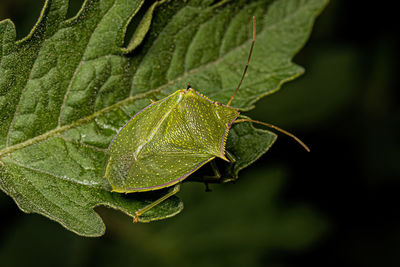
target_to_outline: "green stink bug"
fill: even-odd
[[[249,64],[255,41],[256,29],[255,19],[253,16],[253,38],[246,66],[238,86],[234,93],[226,105],[212,101],[191,88],[189,84],[186,89],[179,90],[161,100],[152,103],[132,117],[120,130],[114,138],[109,147],[110,155],[106,169],[105,176],[111,185],[114,192],[126,193],[150,191],[175,186],[172,190],[164,196],[135,213],[134,221],[137,222],[140,215],[179,191],[180,183],[202,166],[217,157],[227,161],[235,161],[225,149],[225,142],[232,124],[243,122],[252,122],[264,125],[284,133],[292,137],[309,151],[308,147],[293,135],[273,125],[248,119],[237,119],[239,113],[238,109],[230,106],[243,81]]]

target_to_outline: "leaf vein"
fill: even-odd
[[[91,184],[85,183],[74,178],[69,177],[65,177],[61,176],[39,169],[26,165],[14,159],[8,159],[9,162],[17,166],[42,174],[48,175],[58,179],[76,184],[82,185],[95,188],[104,190],[104,188],[102,188],[100,183],[94,183],[92,182]]]

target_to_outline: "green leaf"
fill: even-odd
[[[185,86],[188,81],[196,90],[216,101],[226,103],[237,86],[245,64],[251,40],[251,17],[256,15],[258,32],[253,56],[246,79],[232,105],[243,110],[251,109],[258,99],[279,89],[282,84],[300,75],[304,70],[291,62],[292,57],[305,44],[315,18],[326,4],[327,0],[233,1],[172,1],[159,4],[139,13],[140,8],[146,8],[141,0],[86,0],[78,14],[67,20],[68,0],[47,0],[36,26],[26,38],[16,42],[14,25],[10,20],[0,21],[0,188],[12,197],[23,211],[40,213],[81,235],[96,236],[104,232],[103,222],[93,210],[95,206],[104,205],[119,209],[130,215],[164,192],[127,196],[110,193],[110,188],[103,176],[108,156],[107,148],[113,137],[129,118],[149,104],[151,99],[158,100]],[[271,132],[247,129],[246,137],[237,133],[236,126],[229,137],[228,146],[239,159],[233,167],[233,175],[252,162],[268,149],[275,138]],[[171,198],[141,218],[142,222],[174,216],[182,209],[182,203],[176,198]],[[123,47],[126,29],[131,21],[136,30],[126,51]],[[266,135],[247,146],[242,144],[260,135]]]
[[[122,50],[126,53],[130,53],[131,52],[137,47],[141,44],[150,28],[151,23],[153,14],[156,7],[163,2],[158,2],[156,1],[147,11],[139,23],[139,24],[136,29],[132,36],[127,48],[123,48]]]
[[[247,123],[234,124],[230,132],[229,137],[227,141],[227,150],[235,156],[236,162],[227,164],[228,165],[225,169],[225,172],[223,176],[227,179],[237,179],[239,171],[245,168],[254,162],[266,152],[273,144],[276,140],[277,136],[269,131],[254,128],[251,123],[245,122]]]

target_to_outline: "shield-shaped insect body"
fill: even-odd
[[[154,190],[170,186],[179,183],[199,168],[216,157],[226,160],[225,153],[225,143],[231,125],[239,114],[238,109],[214,102],[203,96],[191,88],[179,90],[163,99],[151,104],[135,115],[120,131],[114,139],[110,147],[110,156],[105,176],[109,181],[114,191],[127,193]]]

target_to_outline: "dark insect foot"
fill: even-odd
[[[209,187],[208,183],[205,183],[206,188],[205,191],[206,192],[212,192],[212,191]]]

